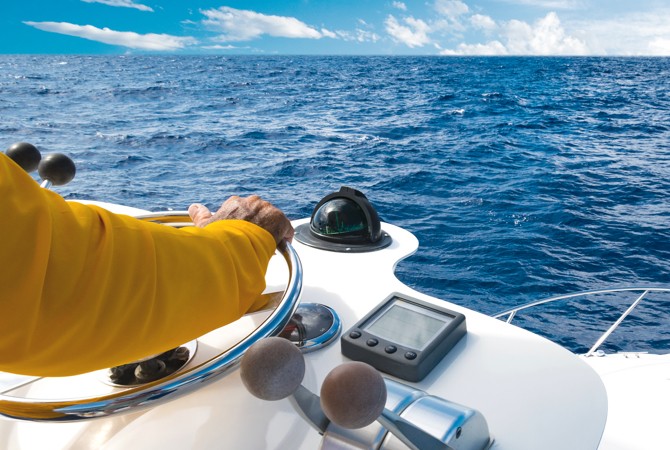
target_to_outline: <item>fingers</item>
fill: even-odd
[[[195,226],[199,227],[203,227],[212,221],[212,214],[209,209],[205,206],[201,204],[196,204],[189,205],[188,212],[191,219]]]
[[[294,236],[294,231],[290,222],[283,212],[273,205],[256,195],[244,198],[233,196],[226,200],[214,215],[202,205],[194,204],[189,209],[189,214],[197,226],[203,226],[214,221],[231,219],[244,220],[255,224],[263,228],[271,234],[277,243],[285,239],[291,242]],[[204,225],[198,225],[194,216],[198,219],[202,218]]]
[[[290,243],[292,243],[294,235],[294,229],[287,217],[280,210],[275,208],[276,209],[277,217],[274,219],[276,224],[277,229],[273,234],[278,245],[282,240],[286,240]]]
[[[287,230],[285,230],[283,239],[287,240],[290,244],[291,242],[292,244],[295,233],[295,231],[293,227],[290,223],[290,220],[289,222],[289,226]]]
[[[283,212],[268,202],[261,200],[259,196],[253,199],[259,206],[257,214],[254,218],[250,219],[250,221],[262,227],[272,234],[277,244],[278,244],[283,240],[292,241],[294,234],[294,230],[290,222]]]

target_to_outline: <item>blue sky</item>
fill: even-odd
[[[0,54],[124,54],[128,53],[191,54],[329,54],[468,55],[650,55],[670,56],[670,2],[665,0],[314,0],[248,1],[216,0],[5,0],[0,8]]]

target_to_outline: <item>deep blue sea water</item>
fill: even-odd
[[[308,216],[321,197],[345,184],[363,191],[377,208],[383,220],[408,228],[420,239],[420,250],[397,267],[398,278],[419,290],[490,314],[543,297],[615,285],[668,284],[670,261],[670,58],[538,58],[340,57],[0,56],[0,147],[19,141],[33,142],[44,152],[69,153],[79,168],[74,182],[57,190],[68,199],[100,199],[148,209],[183,209],[195,201],[215,207],[229,195],[258,193],[283,208],[292,219]],[[657,351],[670,347],[670,298],[660,298],[634,313],[612,350],[648,340]],[[552,310],[527,326],[576,330],[577,338],[561,342],[583,352],[603,330],[602,315],[618,316],[609,306]]]

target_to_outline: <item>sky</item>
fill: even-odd
[[[309,0],[40,0],[4,0],[0,10],[0,54],[232,54],[419,55],[594,55],[617,56],[670,56],[670,0]]]

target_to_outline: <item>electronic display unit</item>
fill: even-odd
[[[343,355],[351,359],[366,362],[379,370],[409,381],[420,381],[431,371],[466,333],[465,315],[400,294],[394,293],[376,307],[341,337],[341,348]]]

